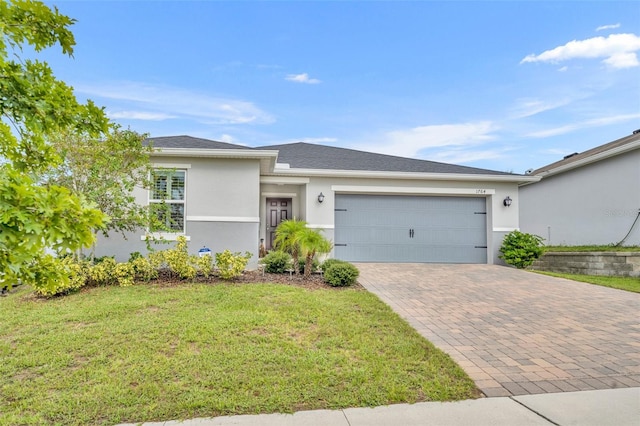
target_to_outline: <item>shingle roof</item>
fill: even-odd
[[[199,149],[245,149],[250,150],[251,148],[245,146],[199,138],[183,135],[179,136],[155,137],[145,139],[145,142],[151,142],[154,148],[176,148]]]
[[[498,175],[514,175],[509,173],[437,162],[393,156],[342,148],[300,142],[288,144],[265,146],[257,148],[267,150],[279,150],[278,163],[288,163],[290,168],[363,171],[400,172],[431,173],[479,174]]]
[[[278,151],[278,163],[287,163],[293,169],[309,169],[332,170],[397,172],[434,173],[497,175],[514,175],[509,173],[430,161],[374,153],[349,149],[301,142],[252,148],[245,146],[182,135],[178,136],[156,137],[148,138],[145,142],[151,142],[155,148],[217,149],[218,150],[230,149],[253,150],[273,150]]]
[[[589,157],[609,151],[618,148],[623,147],[626,145],[640,141],[640,132],[635,132],[630,135],[606,144],[601,145],[586,151],[568,156],[563,159],[534,170],[528,174],[535,175],[539,174],[583,160]]]

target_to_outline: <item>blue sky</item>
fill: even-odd
[[[189,135],[251,146],[303,141],[518,173],[553,162],[570,153],[579,152],[630,134],[640,126],[640,3],[607,1],[532,2],[510,1],[476,2],[365,2],[343,1],[322,2],[122,1],[63,1],[47,2],[78,21],[73,27],[77,45],[72,60],[54,49],[43,54],[57,76],[73,86],[79,99],[89,98],[104,107],[114,121],[151,136]]]

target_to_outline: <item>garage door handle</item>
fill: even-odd
[[[410,229],[409,232],[409,236],[410,238],[414,238],[414,229]]]

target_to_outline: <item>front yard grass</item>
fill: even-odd
[[[625,246],[603,245],[589,245],[587,246],[545,246],[544,248],[545,252],[640,252],[640,246]]]
[[[405,402],[458,400],[479,397],[478,390],[461,368],[422,337],[375,296],[361,289],[313,290],[278,284],[210,285],[188,284],[168,287],[148,285],[86,289],[74,295],[50,300],[37,299],[24,287],[0,299],[0,425],[62,424],[67,425],[97,425],[229,415],[384,405]]]
[[[543,271],[533,271],[535,272],[547,275],[583,282],[619,289],[633,292],[640,293],[640,278],[630,277],[604,276],[598,276],[575,274],[559,273]]]

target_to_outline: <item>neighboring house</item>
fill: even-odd
[[[631,135],[581,153],[572,154],[559,161],[530,172],[531,176],[541,177],[540,182],[522,182],[520,189],[520,225],[523,232],[534,233],[544,238],[547,245],[605,245],[618,243],[627,235],[624,245],[640,245],[640,156],[640,131],[636,131]]]
[[[171,240],[182,234],[189,240],[189,250],[195,254],[204,245],[216,253],[225,249],[254,253],[250,266],[255,268],[260,242],[272,249],[275,228],[282,220],[296,218],[307,221],[310,227],[321,229],[334,244],[332,256],[349,261],[376,262],[498,263],[497,252],[505,233],[518,228],[518,184],[539,180],[534,177],[305,143],[296,143],[253,148],[185,136],[150,138],[156,150],[152,157],[155,187],[153,191],[138,190],[137,196],[141,203],[155,203],[165,199],[171,210],[171,218],[164,218],[174,231],[162,234],[146,230],[128,236],[126,242],[118,235],[99,239],[96,255],[114,255],[125,261],[133,251],[146,252],[145,239],[150,235]],[[506,197],[513,201],[510,207],[504,206]]]

